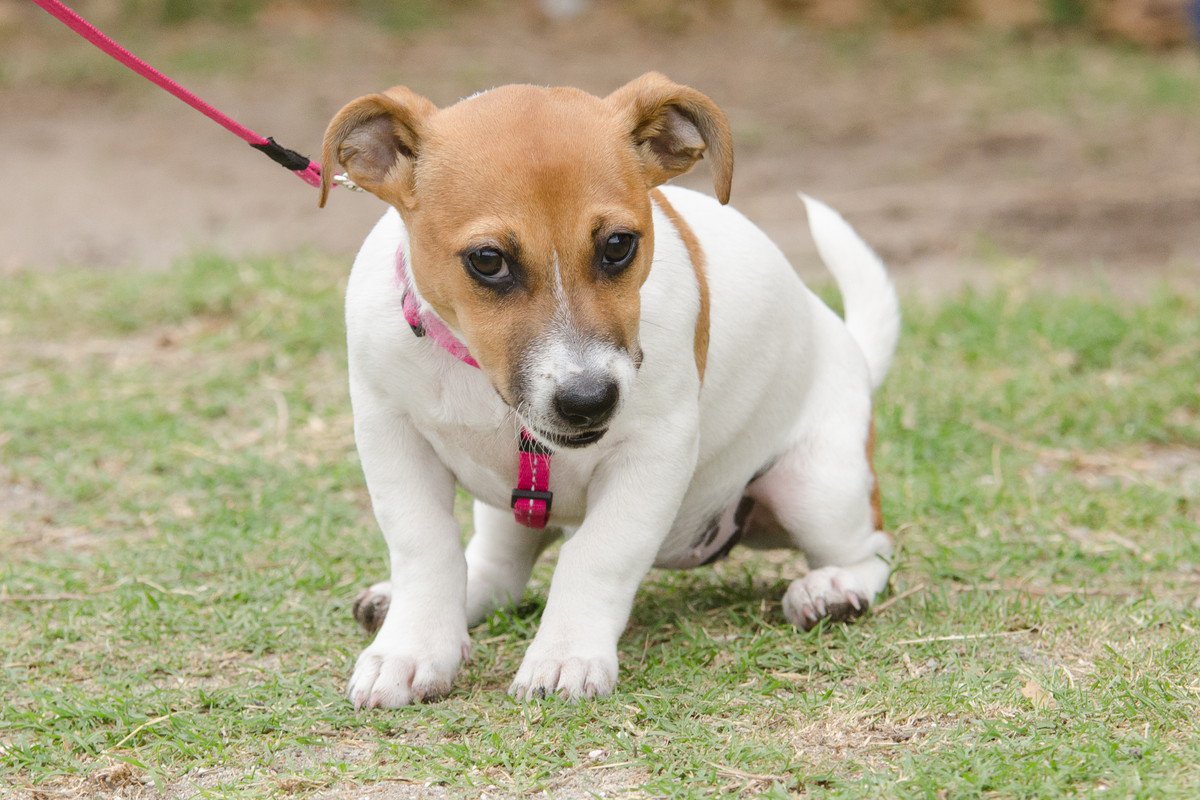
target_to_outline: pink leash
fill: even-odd
[[[548,522],[553,496],[549,488],[551,460],[552,452],[539,443],[526,429],[522,427],[518,443],[518,480],[510,498],[515,520],[523,526],[541,530]],[[472,367],[479,368],[479,364],[470,354],[468,349],[437,316],[422,315],[410,284],[403,248],[399,247],[396,254],[396,271],[398,280],[403,287],[402,306],[405,319],[416,337],[427,337],[455,358]]]
[[[320,165],[293,151],[278,144],[270,137],[263,137],[218,110],[117,43],[59,0],[31,0],[93,45],[141,76],[159,86],[265,154],[275,162],[290,170],[312,186],[319,186],[321,178]]]
[[[39,6],[89,42],[133,71],[159,86],[251,145],[313,186],[321,186],[321,168],[319,164],[294,151],[277,144],[271,137],[263,137],[215,108],[117,43],[59,0],[32,0]],[[518,445],[518,486],[513,490],[511,503],[516,521],[527,527],[541,529],[547,524],[552,501],[549,485],[551,452],[535,440],[529,432],[522,428]],[[480,367],[464,344],[435,316],[423,317],[409,286],[407,271],[402,251],[397,251],[397,274],[406,289],[402,301],[405,318],[416,336],[427,336],[458,360],[476,368]]]

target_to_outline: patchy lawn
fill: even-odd
[[[371,517],[351,438],[340,311],[345,265],[300,257],[243,264],[202,257],[162,275],[58,272],[5,278],[0,295],[0,794],[33,797],[125,796],[317,797],[604,796],[1035,797],[1194,797],[1200,759],[1200,400],[1200,301],[1165,292],[1135,307],[1107,296],[1025,296],[1020,285],[923,307],[909,306],[901,353],[877,404],[884,509],[904,548],[891,597],[860,623],[802,634],[785,624],[778,599],[802,566],[780,555],[738,555],[713,569],[650,575],[622,644],[621,680],[615,697],[574,706],[555,701],[518,705],[503,693],[535,628],[550,571],[541,568],[523,606],[474,630],[475,654],[448,701],[400,711],[355,713],[341,695],[355,655],[367,642],[350,620],[350,599],[385,569],[383,545]]]

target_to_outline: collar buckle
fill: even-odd
[[[511,501],[511,506],[516,522],[521,525],[533,529],[542,529],[546,527],[551,512],[553,493],[547,490],[526,489],[518,486],[512,490]],[[517,508],[520,502],[526,503],[523,507]]]
[[[553,492],[549,491],[541,491],[518,488],[512,490],[510,506],[514,508],[519,501],[526,500],[533,502],[540,501],[546,503],[545,516],[549,516],[552,506]]]

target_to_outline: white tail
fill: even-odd
[[[865,355],[873,388],[878,388],[887,373],[899,338],[900,310],[894,287],[881,260],[836,211],[810,196],[799,193],[807,208],[810,228],[820,256],[834,278],[843,297],[846,326]]]

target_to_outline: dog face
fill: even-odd
[[[603,99],[573,89],[507,85],[469,98],[443,110],[403,87],[356,99],[334,116],[324,139],[323,205],[335,162],[341,164],[356,183],[398,208],[410,234],[413,280],[436,313],[460,335],[504,401],[516,410],[528,427],[556,446],[582,446],[598,440],[631,387],[641,356],[638,338],[641,287],[649,274],[654,244],[649,189],[691,168],[707,149],[712,154],[715,191],[723,203],[728,200],[732,169],[732,141],[724,114],[705,95],[650,72]]]

